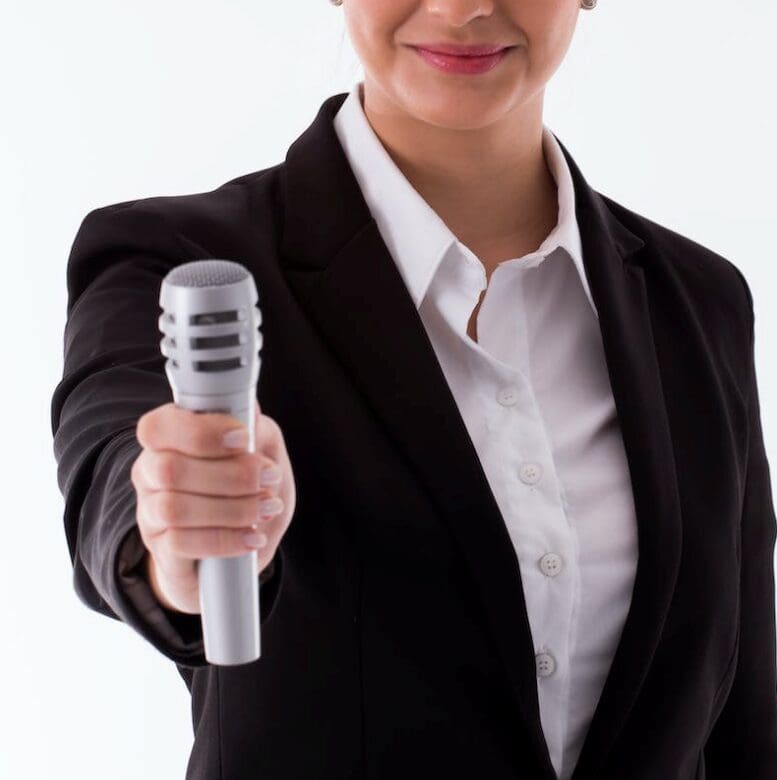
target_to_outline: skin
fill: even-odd
[[[578,0],[346,0],[342,7],[349,36],[365,70],[362,102],[366,117],[398,168],[453,232],[482,261],[488,281],[499,262],[535,251],[557,223],[557,190],[542,151],[542,117],[545,85],[561,63],[570,45],[580,10]],[[462,44],[495,43],[515,46],[494,69],[479,75],[448,74],[429,65],[408,45],[443,41]],[[475,339],[474,325],[482,296],[470,319],[469,335]]]
[[[257,574],[268,566],[292,518],[296,499],[295,482],[282,433],[277,423],[262,412],[257,401],[255,405],[255,452],[225,447],[221,439],[225,432],[237,429],[247,430],[235,417],[220,413],[197,413],[179,408],[172,402],[154,408],[139,418],[135,432],[142,449],[131,468],[131,478],[137,497],[136,518],[141,538],[148,552],[143,563],[145,576],[159,602],[169,610],[192,614],[200,614],[198,577],[195,563],[198,558],[232,556],[250,552],[252,548],[243,543],[243,535],[254,528],[267,535],[267,543],[257,550]],[[279,467],[282,480],[271,486],[260,485],[260,471],[269,466]],[[272,497],[280,499],[281,509],[275,515],[262,515],[259,502]]]

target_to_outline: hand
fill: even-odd
[[[154,593],[165,608],[191,614],[200,614],[196,559],[242,555],[255,549],[244,542],[244,534],[254,531],[267,536],[266,544],[257,550],[257,576],[270,563],[293,515],[296,497],[293,474],[281,430],[273,419],[263,414],[256,401],[255,453],[225,447],[221,438],[225,432],[237,429],[249,432],[234,416],[215,412],[200,413],[182,409],[171,402],[155,408],[141,416],[136,427],[136,436],[143,449],[132,465],[131,478],[137,497],[136,518],[142,540],[149,553],[146,558],[146,575]],[[260,485],[260,471],[272,466],[280,469],[280,482],[270,485]],[[261,502],[272,498],[281,499],[280,511],[270,516],[260,506]]]

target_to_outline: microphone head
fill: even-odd
[[[159,329],[164,335],[160,343],[162,354],[166,357],[165,370],[175,395],[222,396],[243,391],[257,384],[262,340],[258,326],[262,323],[257,290],[252,274],[240,263],[223,259],[205,259],[184,263],[171,270],[162,281],[159,300],[163,312],[159,318]]]

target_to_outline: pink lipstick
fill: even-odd
[[[427,63],[445,72],[463,74],[478,74],[492,70],[506,55],[513,46],[493,45],[466,46],[440,43],[416,45],[412,47]]]

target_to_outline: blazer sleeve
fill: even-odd
[[[740,632],[738,654],[731,660],[734,666],[733,681],[720,713],[708,736],[704,756],[707,780],[729,780],[735,777],[745,777],[749,780],[771,780],[777,776],[777,651],[775,645],[775,607],[774,550],[777,531],[770,478],[770,468],[764,448],[754,356],[754,322],[752,293],[740,273],[750,307],[751,329],[748,357],[749,394],[748,399],[748,453],[741,525],[740,570]]]
[[[63,345],[63,376],[52,393],[51,422],[59,488],[65,500],[64,527],[73,569],[74,590],[83,603],[99,613],[128,624],[165,656],[179,664],[194,667],[206,665],[200,616],[169,611],[159,603],[141,572],[145,551],[136,522],[136,496],[130,477],[131,466],[142,450],[135,434],[137,421],[146,411],[173,400],[160,349],[161,333],[158,329],[160,285],[167,272],[181,262],[208,257],[208,253],[173,230],[160,212],[147,207],[143,201],[130,201],[95,209],[84,217],[73,242],[66,269],[67,303]],[[273,609],[282,579],[283,555],[279,547],[271,564],[259,575],[261,622],[265,623]]]

